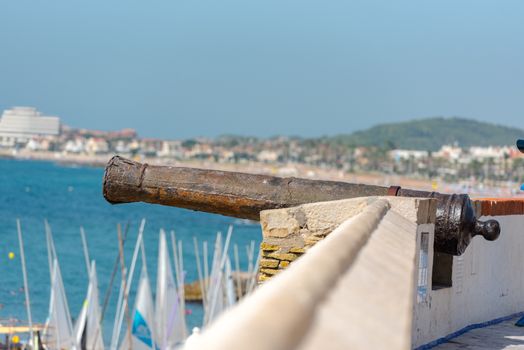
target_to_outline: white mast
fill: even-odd
[[[223,298],[223,294],[219,296],[221,289],[219,286],[221,286],[223,282],[223,274],[225,265],[228,258],[228,250],[233,229],[233,225],[230,225],[227,234],[225,242],[224,247],[218,267],[216,279],[217,283],[217,287],[214,290],[210,291],[211,295],[210,303],[208,313],[209,311],[209,315],[208,322],[216,317],[216,308],[219,298]]]
[[[111,347],[112,350],[116,350],[118,343],[125,310],[123,303],[124,295],[129,294],[129,290],[131,285],[138,256],[139,251],[142,246],[142,239],[146,220],[142,219],[138,234],[137,240],[135,246],[131,263],[128,276],[127,283],[125,283],[125,291],[124,288],[124,283],[122,283],[117,304],[117,312],[115,315],[115,319],[112,338]]]
[[[202,302],[204,310],[206,307],[206,297],[205,283],[202,271],[201,262],[199,251],[199,247],[197,237],[193,236],[194,249],[197,267],[198,278],[201,291]]]
[[[27,278],[27,274],[25,262],[25,258],[24,247],[23,243],[21,226],[20,219],[17,219],[17,227],[19,243],[20,252],[22,267],[24,286],[26,304],[27,314],[30,332],[30,338],[32,343],[33,339],[33,329],[31,309],[30,303],[29,288]]]
[[[89,277],[90,275],[90,266],[91,266],[88,248],[86,239],[85,234],[84,228],[81,225],[80,230],[80,232],[82,241],[84,256],[86,265],[86,269],[88,274]]]

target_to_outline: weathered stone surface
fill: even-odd
[[[268,255],[268,257],[280,260],[291,261],[295,261],[298,256],[298,255],[290,253],[272,253]]]
[[[265,268],[265,267],[270,268],[275,268],[279,266],[279,260],[271,259],[265,259],[265,258],[260,260],[260,267]]]
[[[266,242],[262,242],[260,245],[260,249],[264,251],[276,251],[280,249],[280,247],[279,246],[275,244],[271,244]]]
[[[306,252],[307,251],[303,248],[295,247],[293,247],[289,249],[290,254],[291,253],[302,254]]]
[[[312,232],[312,235],[316,237],[323,238],[324,238],[333,230],[321,230],[323,231],[318,231]]]
[[[273,251],[261,251],[261,254],[262,258],[268,258],[269,256],[270,255],[274,253]]]
[[[258,276],[258,280],[259,282],[263,282],[268,280],[272,277],[267,275],[266,275],[262,273],[261,272]]]
[[[279,266],[279,268],[285,268],[289,266],[290,262],[286,261],[280,261]]]
[[[309,246],[311,246],[315,244],[319,241],[323,239],[315,236],[312,236],[305,239],[305,244]]]
[[[295,232],[299,230],[300,226],[294,216],[290,216],[287,211],[277,211],[270,213],[267,215],[261,213],[261,220],[262,228],[264,232],[265,236],[272,237],[277,237],[281,238],[286,237]]]
[[[381,199],[378,197],[368,197],[364,198],[356,198],[327,202],[312,203],[290,208],[277,209],[262,211],[260,216],[263,233],[263,242],[261,246],[261,253],[263,258],[289,262],[293,261],[319,242],[324,239],[343,222],[359,214],[368,206]],[[435,221],[436,205],[435,200],[421,199],[410,200],[400,197],[384,197],[393,209],[418,224],[431,223]],[[278,265],[277,269],[287,268],[288,264],[284,263]]]
[[[354,198],[356,199],[325,202],[313,203],[291,208],[269,210],[261,211],[260,216],[261,222],[265,237],[286,237],[299,231],[304,228],[311,232],[321,232],[324,234],[330,232],[346,219],[355,215],[362,211],[369,203],[368,198]]]
[[[270,275],[275,275],[281,271],[277,269],[271,269],[263,268],[259,271],[263,273],[263,274]]]

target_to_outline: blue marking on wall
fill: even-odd
[[[446,343],[450,340],[466,333],[471,330],[476,329],[482,328],[501,323],[510,320],[510,319],[524,316],[524,312],[520,312],[511,315],[499,318],[486,322],[473,324],[465,327],[455,332],[426,344],[419,346],[413,350],[424,350],[431,349],[439,345]]]

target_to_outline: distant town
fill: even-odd
[[[135,130],[101,131],[71,128],[61,123],[58,117],[44,115],[33,107],[14,107],[3,112],[0,121],[0,156],[4,157],[53,160],[63,162],[103,165],[111,155],[117,154],[134,159],[146,159],[155,163],[186,162],[193,161],[220,164],[278,166],[280,175],[297,176],[309,176],[290,164],[314,171],[329,169],[348,174],[369,173],[405,176],[415,178],[456,183],[464,180],[477,185],[485,183],[497,186],[505,182],[518,183],[524,179],[524,158],[513,145],[480,147],[474,146],[464,148],[457,144],[443,145],[438,151],[399,149],[392,145],[380,146],[351,146],[322,139],[313,139],[294,137],[277,137],[264,139],[251,137],[225,136],[214,138],[199,138],[180,140],[165,140],[139,137]]]

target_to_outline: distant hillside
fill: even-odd
[[[457,142],[461,147],[499,145],[509,145],[514,144],[516,139],[524,137],[524,130],[463,118],[446,118],[439,117],[394,123],[378,125],[366,130],[360,131],[347,135],[340,135],[328,138],[331,142],[354,146],[382,146],[406,149],[433,150],[438,150],[442,145]]]

